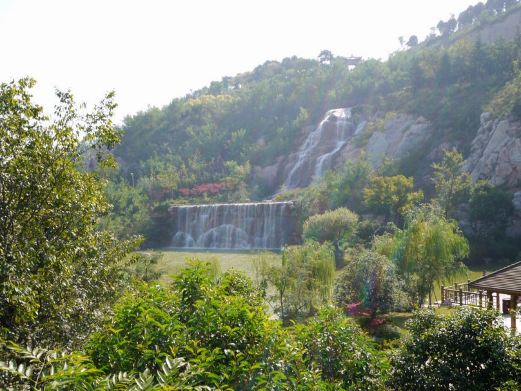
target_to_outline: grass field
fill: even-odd
[[[225,271],[231,269],[241,271],[253,279],[255,278],[254,260],[259,258],[262,254],[266,254],[269,261],[275,263],[280,261],[280,254],[271,252],[267,253],[257,252],[225,252],[193,251],[189,252],[170,250],[160,251],[161,257],[154,268],[157,272],[161,273],[160,282],[168,283],[171,279],[171,275],[174,274],[187,263],[189,259],[210,260],[217,260],[221,271]]]
[[[171,276],[186,265],[188,261],[192,259],[207,260],[214,260],[218,261],[220,271],[225,271],[230,269],[234,269],[243,272],[254,280],[256,279],[255,266],[256,260],[263,256],[269,262],[273,264],[280,263],[281,259],[281,254],[270,252],[234,252],[188,251],[165,250],[156,252],[162,254],[158,262],[154,267],[155,271],[160,273],[159,281],[166,284],[171,281]],[[453,285],[455,282],[462,283],[482,277],[484,270],[488,273],[494,271],[493,269],[480,267],[475,267],[449,280],[442,283],[447,286]],[[401,337],[407,333],[405,329],[405,322],[412,317],[412,313],[395,313],[394,312],[385,316],[387,323],[397,328]],[[436,283],[433,292],[433,302],[439,300],[441,283]],[[444,307],[434,309],[437,313],[442,314],[450,313],[452,309]],[[363,323],[363,319],[358,319],[359,323]],[[378,332],[376,329],[372,332]]]
[[[264,253],[269,255],[270,262],[280,262],[280,254],[270,252],[266,253],[260,252],[226,252],[204,251],[189,251],[166,250],[157,252],[161,253],[161,257],[154,269],[161,274],[160,282],[168,282],[171,280],[170,276],[175,273],[186,264],[189,259],[211,260],[217,260],[222,272],[230,269],[235,269],[243,272],[252,278],[255,278],[254,260]],[[495,270],[475,267],[470,268],[468,272],[460,274],[449,280],[443,282],[443,285],[450,286],[456,283],[463,283],[481,277],[485,271],[489,273]],[[433,301],[439,300],[441,285],[440,283],[436,283],[433,290]]]

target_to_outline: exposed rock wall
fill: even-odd
[[[511,40],[515,38],[517,34],[521,32],[521,8],[509,11],[509,12],[495,22],[487,25],[482,26],[470,32],[462,38],[465,39],[469,39],[473,41],[479,40],[484,43],[493,43],[499,40]]]
[[[440,157],[440,148],[452,148],[453,144],[448,143],[438,137],[438,133],[431,123],[423,118],[403,113],[378,118],[360,119],[350,127],[350,135],[344,146],[335,157],[331,167],[337,167],[347,160],[356,161],[364,151],[369,161],[374,167],[378,167],[385,158],[399,160],[421,151],[422,164],[427,167]],[[468,142],[471,144],[470,153],[465,162],[463,168],[471,173],[474,180],[485,179],[497,186],[502,186],[516,193],[516,209],[521,217],[521,122],[494,119],[489,113],[482,113],[480,126],[473,140],[461,140],[459,144]],[[275,192],[280,188],[291,169],[295,164],[295,157],[302,145],[296,145],[294,154],[279,157],[272,165],[265,167],[254,167],[254,176],[268,185]],[[324,131],[321,141],[326,146],[331,143],[334,137],[329,138],[329,132]],[[328,130],[329,121],[323,121],[325,130]],[[317,151],[322,152],[321,144],[316,146]],[[308,128],[305,133],[309,135],[313,128]],[[311,180],[311,175],[307,173],[307,181]],[[375,128],[374,123],[380,124]]]
[[[407,156],[411,153],[426,146],[426,144],[432,137],[434,130],[430,122],[421,117],[415,117],[411,115],[401,113],[384,120],[382,129],[374,131],[370,136],[366,145],[357,145],[353,143],[349,143],[344,149],[342,156],[342,161],[349,160],[355,160],[359,157],[362,150],[365,150],[369,161],[373,167],[377,167],[382,163],[385,158],[394,159],[401,159]]]
[[[504,186],[510,189],[515,190],[521,188],[521,123],[509,120],[499,120],[495,119],[488,113],[481,114],[481,124],[476,136],[471,145],[471,152],[465,162],[464,169],[470,172],[474,180],[485,179],[497,186]]]

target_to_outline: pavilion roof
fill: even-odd
[[[508,294],[521,295],[521,261],[513,264],[470,282],[468,287],[477,289]]]

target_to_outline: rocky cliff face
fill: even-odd
[[[476,136],[471,145],[471,152],[465,162],[464,169],[472,174],[473,180],[485,179],[497,186],[504,186],[510,189],[515,190],[521,188],[521,123],[508,120],[499,120],[495,119],[488,113],[481,114],[481,124]]]
[[[473,180],[486,179],[496,186],[501,186],[514,192],[513,198],[514,214],[511,218],[507,232],[510,237],[517,237],[521,235],[521,123],[507,119],[503,120],[494,119],[489,113],[483,113],[480,118],[480,127],[471,145],[471,151],[464,164],[463,169],[471,173]]]
[[[480,41],[483,43],[493,43],[499,40],[511,40],[515,38],[520,31],[521,21],[521,8],[516,8],[518,9],[511,10],[502,17],[493,23],[485,25],[471,31],[460,39],[465,39],[473,41]]]
[[[306,133],[301,145],[296,148],[295,152],[285,157],[280,157],[270,166],[253,168],[253,174],[256,181],[261,181],[275,192],[280,186],[284,185],[288,188],[303,187],[309,185],[313,180],[322,176],[328,170],[339,166],[349,160],[357,160],[364,151],[372,167],[377,167],[386,159],[399,160],[427,147],[435,131],[433,127],[427,120],[406,114],[394,114],[379,118],[363,119],[365,118],[352,119],[347,108],[328,111],[317,127],[305,129]]]
[[[369,161],[373,167],[378,167],[386,158],[391,159],[401,159],[420,149],[424,148],[434,133],[434,129],[428,121],[420,117],[416,117],[406,114],[395,114],[383,119],[378,119],[366,122],[363,128],[358,129],[358,133],[355,137],[354,142],[348,143],[342,152],[340,161],[352,160],[356,160],[362,151],[366,152]],[[367,139],[366,143],[355,140],[357,136],[361,137],[357,140],[364,139],[364,132]]]
[[[317,162],[330,151],[336,152],[328,156],[327,168],[337,167],[347,160],[357,160],[364,151],[372,167],[377,167],[386,159],[399,160],[415,155],[421,156],[422,163],[427,167],[434,161],[440,159],[440,149],[455,147],[438,138],[437,131],[430,122],[423,118],[401,113],[368,119],[346,120],[344,132],[340,138],[334,112],[330,110],[317,128],[307,128],[301,145],[296,145],[294,154],[279,157],[274,164],[266,167],[254,167],[254,177],[263,181],[275,192],[283,184],[288,182],[288,177],[292,171],[294,187],[309,185],[313,177],[325,173],[325,169],[317,170]],[[471,174],[474,180],[485,179],[497,186],[502,186],[515,193],[514,202],[521,216],[521,122],[494,119],[489,113],[482,113],[480,126],[473,140],[469,140],[471,147],[463,168]],[[313,136],[315,143],[311,152],[305,145]],[[321,129],[319,134],[316,129]]]

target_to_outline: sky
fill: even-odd
[[[115,90],[118,106],[115,121],[121,123],[124,117],[153,106],[161,107],[176,98],[205,86],[214,80],[248,71],[269,60],[281,60],[294,55],[307,58],[316,58],[320,50],[327,49],[337,55],[384,59],[400,48],[398,37],[408,38],[412,33],[424,38],[438,21],[458,14],[470,5],[479,2],[470,0],[182,0],[0,0],[0,83],[31,75],[38,83],[34,91],[35,99],[50,111],[55,101],[54,89],[71,90],[79,101],[92,105],[101,99],[107,91]]]

